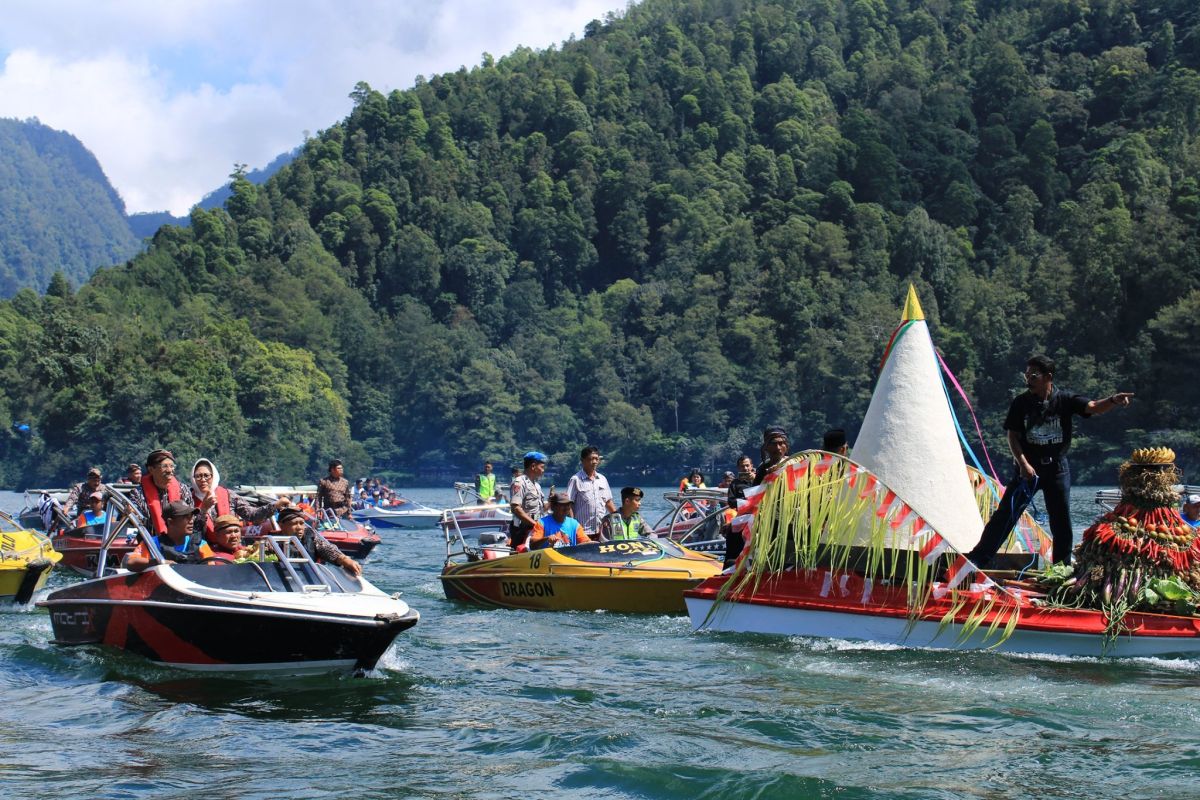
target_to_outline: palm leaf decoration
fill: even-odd
[[[709,612],[710,619],[731,596],[751,596],[785,570],[829,570],[832,576],[855,571],[871,582],[907,583],[907,606],[910,628],[919,619],[929,619],[935,587],[944,593],[947,588],[935,580],[942,560],[921,558],[921,548],[932,541],[943,541],[943,550],[949,547],[925,520],[867,469],[845,456],[819,451],[806,451],[784,461],[739,503],[739,520],[750,528],[750,540]],[[960,625],[959,644],[964,643],[991,617],[983,639],[999,646],[1015,629],[1021,606],[1013,596],[991,583],[993,590],[973,593],[952,591],[949,612],[936,614],[943,628],[955,623]]]

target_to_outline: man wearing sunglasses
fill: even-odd
[[[1013,400],[1004,424],[1016,471],[1005,489],[999,505],[984,528],[980,541],[967,556],[977,567],[984,568],[989,564],[1037,492],[1042,492],[1053,540],[1053,562],[1070,562],[1073,536],[1069,510],[1070,494],[1070,472],[1066,454],[1071,443],[1073,416],[1090,417],[1106,413],[1116,407],[1128,407],[1134,394],[1122,391],[1099,400],[1092,400],[1056,389],[1053,384],[1056,363],[1045,355],[1036,355],[1028,360],[1023,376],[1027,390]]]

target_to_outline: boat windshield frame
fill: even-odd
[[[701,540],[695,535],[704,529],[708,522],[725,511],[728,503],[728,490],[718,488],[704,488],[665,492],[662,498],[672,505],[651,527],[652,531],[666,531],[658,534],[658,538],[667,538],[679,544],[698,544]],[[712,508],[701,514],[682,518],[685,506],[696,501],[713,504]],[[693,522],[678,538],[673,533],[678,521]],[[703,541],[716,541],[712,539]]]

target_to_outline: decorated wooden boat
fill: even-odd
[[[1133,610],[1116,617],[1112,608],[1069,607],[1054,595],[1024,581],[996,580],[979,570],[962,555],[977,543],[985,518],[1002,498],[980,469],[970,470],[963,459],[961,427],[955,422],[920,306],[911,288],[902,322],[888,347],[868,412],[851,458],[812,450],[786,460],[740,502],[734,526],[748,537],[747,547],[733,569],[685,593],[689,613],[696,628],[806,636],[826,636],[925,647],[993,648],[1006,651],[1071,655],[1192,655],[1200,653],[1200,628],[1195,617]],[[1010,538],[1009,548],[1032,563],[1049,545],[1043,531],[1026,516]],[[1116,526],[1132,524],[1115,518],[1099,527],[1112,537]]]

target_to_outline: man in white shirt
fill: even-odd
[[[567,494],[573,505],[575,518],[583,527],[589,537],[596,538],[600,530],[601,523],[607,514],[613,513],[617,510],[613,500],[612,491],[606,478],[597,471],[601,458],[598,448],[589,445],[581,451],[581,470],[571,477],[567,487]]]

